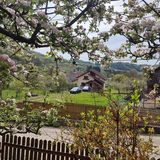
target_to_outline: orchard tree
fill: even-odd
[[[125,43],[123,43],[121,47],[115,52],[115,56],[119,57],[123,57],[128,55],[132,58],[135,58],[135,60],[138,58],[147,59],[160,58],[160,1],[158,0],[151,0],[153,1],[145,0],[127,0],[129,1],[124,1],[123,6],[123,11],[121,12],[116,12],[115,15],[115,23],[111,29],[111,35],[117,35],[117,34],[122,36],[125,37]]]
[[[97,60],[103,58],[104,61],[109,60],[111,56],[124,57],[130,55],[136,58],[140,57],[147,59],[152,59],[159,51],[160,45],[159,8],[160,4],[159,0],[155,0],[149,3],[146,1],[132,0],[124,1],[123,10],[122,12],[118,12],[114,11],[114,7],[111,5],[106,5],[115,0],[70,0],[66,1],[58,0],[31,0],[1,0],[0,5],[0,49],[5,50],[3,49],[9,50],[15,54],[22,49],[26,50],[29,49],[47,47],[51,48],[49,54],[55,57],[55,60],[59,60],[58,53],[68,53],[74,61],[75,59],[79,58],[82,53],[87,53],[90,59]],[[126,39],[126,43],[116,51],[111,52],[103,43],[108,40],[110,36],[118,34],[124,36]],[[110,31],[102,32],[99,31],[99,25],[102,24],[114,24]],[[26,77],[28,74],[25,69],[22,69]]]
[[[159,8],[160,4],[159,0],[154,0],[150,2],[147,0],[124,0],[123,5],[122,12],[115,11],[111,1],[117,1],[115,0],[82,0],[84,1],[76,0],[67,1],[55,0],[38,1],[24,0],[2,0],[0,3],[0,8],[1,24],[0,29],[1,47],[9,47],[13,50],[17,50],[17,46],[22,47],[29,47],[33,48],[48,47],[50,48],[50,54],[56,57],[58,53],[69,53],[73,60],[79,57],[81,53],[88,53],[89,58],[97,60],[103,57],[103,60],[109,60],[110,56],[123,57],[129,55],[137,59],[139,57],[147,59],[152,59],[157,54],[158,56],[160,45],[159,36],[160,28],[160,24],[159,17],[160,19]],[[109,37],[118,34],[123,36],[126,38],[126,42],[116,51],[111,52],[104,44],[104,41],[108,41]],[[111,26],[111,31],[99,32],[99,25],[101,24]],[[19,45],[11,44],[11,39]]]
[[[57,52],[69,53],[72,59],[79,58],[80,54],[84,53],[88,53],[89,58],[93,58],[97,59],[101,56],[95,51],[98,50],[104,52],[108,57],[108,49],[103,43],[98,36],[93,37],[88,33],[98,32],[98,24],[106,18],[111,17],[111,13],[110,13],[113,8],[106,5],[106,4],[111,2],[111,0],[82,0],[84,1],[76,0],[69,1],[53,0],[40,1],[22,0],[7,0],[9,1],[2,0],[0,3],[0,8],[1,24],[0,28],[1,38],[1,46],[6,47],[10,39],[14,40],[19,45],[22,47],[28,47],[37,48],[46,47],[50,47],[50,52],[53,56],[57,56]],[[10,48],[18,49],[16,46]]]

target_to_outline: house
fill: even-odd
[[[94,70],[89,70],[89,71],[73,74],[73,76],[71,75],[69,76],[73,77],[69,79],[72,79],[72,83],[74,83],[78,86],[82,86],[80,87],[86,86],[90,86],[92,89],[92,91],[100,91],[104,89],[105,87],[105,80],[106,80],[104,76],[99,72]]]
[[[147,82],[147,91],[149,92],[154,89],[155,84],[156,84],[158,88],[157,89],[157,90],[160,95],[160,66],[158,67],[157,67],[151,75],[149,80]]]

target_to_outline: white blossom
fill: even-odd
[[[15,72],[12,74],[16,77],[18,77],[18,74]]]
[[[105,47],[103,42],[100,42],[98,46],[99,48],[99,49],[103,50]]]
[[[38,20],[33,18],[32,21],[33,26],[36,27],[38,23]]]
[[[15,61],[11,60],[13,59],[8,58],[7,61],[8,62],[10,66],[15,66],[16,65]]]
[[[45,18],[46,20],[48,18],[44,11],[37,11],[37,15],[41,18]]]
[[[0,55],[0,60],[5,61],[9,58],[9,56],[5,54],[1,54],[3,55]]]
[[[21,17],[16,17],[16,21],[17,25],[24,25],[22,26],[26,25],[26,24]]]
[[[16,65],[14,65],[9,69],[13,72],[16,72],[17,70],[17,69]]]
[[[5,102],[7,101],[1,100],[0,101],[0,106],[6,106],[7,103]]]
[[[27,70],[23,70],[24,77],[25,75],[26,77],[29,73]]]
[[[18,0],[17,3],[18,4],[22,5],[26,7],[29,7],[31,5],[31,1],[29,0]]]
[[[160,21],[158,21],[152,28],[154,31],[159,32],[160,32]]]
[[[16,14],[15,12],[16,11],[8,7],[6,7],[6,9],[14,18]]]
[[[31,93],[29,91],[26,95],[29,97],[31,97]]]
[[[59,33],[59,31],[56,26],[51,26],[51,28],[52,32],[56,34],[57,33]]]

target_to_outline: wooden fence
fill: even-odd
[[[85,113],[85,114],[92,110],[94,110],[96,114],[97,109],[98,111],[99,109],[102,113],[105,112],[105,108],[101,107],[99,107],[91,105],[85,105],[80,104],[66,103],[65,105],[60,108],[59,109],[59,114],[60,116],[64,116],[69,115],[70,117],[70,119],[78,120],[81,119],[80,113]],[[141,106],[140,112],[143,113],[140,115],[145,115],[147,112],[151,112],[151,114],[153,110],[156,110],[156,113],[160,114],[160,104],[158,103],[151,103],[150,101],[146,102],[147,101],[142,101]],[[53,107],[56,107],[52,105],[54,104],[42,103],[44,102],[37,102],[30,101],[26,102],[34,109],[39,108],[44,108],[42,109],[47,110]],[[18,108],[23,108],[24,104],[24,102],[19,102],[17,105]]]
[[[99,108],[103,113],[105,110],[105,108],[95,106],[91,105],[82,104],[66,103],[61,107],[62,108],[58,107],[59,111],[59,115],[62,116],[70,115],[70,119],[78,120],[81,119],[81,115],[80,115],[82,112],[86,114],[87,113],[90,111],[94,110],[96,113],[96,110]],[[42,103],[44,102],[37,102],[29,101],[27,102],[28,104],[33,109],[40,108],[44,108],[42,109],[47,110],[53,107],[57,107],[52,105],[54,104]],[[18,108],[23,108],[24,104],[24,102],[19,102],[17,105]]]
[[[2,142],[0,142],[0,160],[91,160],[91,159],[87,150],[86,149],[82,150],[77,150],[75,151],[71,145],[67,143],[53,141],[42,140],[26,137],[21,137],[10,135],[6,134],[8,135],[2,136]],[[102,160],[106,159],[102,156],[101,156],[100,152],[97,148],[94,152],[101,160]],[[122,158],[125,160],[124,157]],[[114,160],[115,158],[111,159]]]
[[[55,142],[43,140],[33,139],[35,138],[20,137],[9,135],[8,134],[2,137],[2,144],[0,152],[1,154],[1,160],[91,160],[89,159],[87,150],[81,150],[74,151],[71,145],[61,142]]]

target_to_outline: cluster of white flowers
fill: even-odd
[[[19,26],[24,25],[22,26],[26,25],[25,21],[20,17],[17,16],[16,19],[17,26]]]
[[[41,17],[46,17],[46,15],[44,11],[39,10],[38,12],[37,10],[37,15]]]
[[[105,47],[104,42],[105,41],[101,40],[100,39],[99,44],[98,46],[100,50],[103,50]]]
[[[33,26],[36,27],[38,23],[38,19],[33,18],[31,21]]]
[[[26,95],[29,97],[33,96],[32,95],[31,92],[28,92]]]
[[[56,26],[52,25],[50,25],[50,29],[52,33],[57,34],[60,32]]]
[[[14,62],[11,58],[10,59],[8,55],[4,54],[0,55],[0,61],[6,62],[9,66],[11,71],[14,72],[18,71],[17,70],[17,67],[15,61]]]
[[[0,106],[4,107],[4,105],[5,107],[7,103],[5,102],[7,101],[2,100],[0,100]]]
[[[155,23],[155,20],[151,19],[144,19],[141,21],[141,25],[142,27],[147,29],[150,30]]]
[[[156,22],[154,26],[152,28],[153,31],[160,32],[160,21],[159,21],[157,22]]]
[[[47,29],[49,25],[48,21],[48,17],[46,13],[44,11],[38,10],[37,13],[37,17],[38,15],[37,19],[39,23],[40,23],[42,27],[46,29],[46,27]]]
[[[6,7],[6,9],[14,18],[16,15],[16,14],[15,10],[12,9],[8,7]]]
[[[25,7],[29,7],[31,5],[31,1],[29,0],[17,0],[16,4],[19,5],[21,5]]]
[[[22,70],[23,75],[26,77],[28,76],[29,72],[26,70]]]
[[[77,43],[77,44],[82,46],[83,44],[83,40],[82,39],[78,37],[74,37],[73,41],[75,42],[73,43]]]
[[[72,32],[72,28],[68,27],[64,27],[63,30],[64,32],[68,33],[68,34]]]

